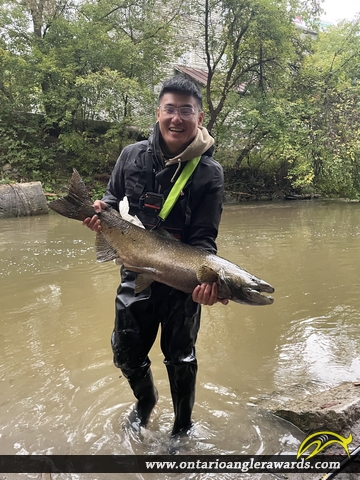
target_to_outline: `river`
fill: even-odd
[[[203,308],[202,321],[197,347],[199,365],[193,434],[179,445],[180,452],[198,455],[295,453],[305,436],[300,430],[263,410],[259,405],[263,399],[279,394],[292,399],[316,393],[345,381],[360,381],[360,311],[359,278],[360,204],[335,201],[311,201],[229,204],[225,206],[218,239],[219,254],[275,286],[274,301],[272,306],[252,307],[233,303]],[[132,393],[120,371],[113,366],[110,342],[114,313],[114,298],[119,279],[119,268],[112,263],[99,264],[95,261],[93,232],[76,222],[52,213],[42,216],[0,220],[0,392],[0,451],[4,454],[168,454],[173,414],[166,371],[157,339],[150,355],[153,372],[160,398],[148,428],[140,437],[129,428],[126,420],[134,402]],[[145,474],[126,474],[120,478],[154,478]],[[199,474],[191,474],[185,478],[200,478]],[[217,474],[216,478],[225,479],[227,474]],[[214,478],[204,473],[201,478]]]

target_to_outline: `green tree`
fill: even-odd
[[[360,21],[354,21],[334,26],[320,33],[314,45],[314,54],[307,57],[301,72],[293,82],[289,118],[297,119],[298,127],[294,133],[287,129],[286,133],[289,143],[293,146],[295,154],[290,165],[289,175],[294,186],[304,189],[317,190],[329,195],[355,197],[360,195],[359,169],[360,165],[360,120],[357,106],[359,102],[360,88],[358,71],[360,66]]]
[[[204,50],[204,57],[208,72],[208,82],[206,88],[206,97],[209,118],[207,127],[211,130],[230,113],[226,103],[229,97],[233,109],[234,91],[240,93],[245,91],[249,92],[259,90],[264,94],[270,90],[278,87],[279,83],[290,74],[292,65],[297,62],[299,54],[303,55],[305,48],[305,41],[300,42],[300,32],[295,28],[294,21],[295,16],[306,12],[297,2],[293,5],[285,0],[274,2],[267,0],[257,0],[253,1],[245,0],[202,0],[195,5],[195,14],[201,19],[199,35],[203,38],[201,42]],[[301,43],[301,49],[296,47]]]
[[[217,157],[226,168],[232,168],[228,176],[243,176],[243,184],[256,185],[257,193],[276,188],[276,183],[286,170],[286,162],[282,142],[288,114],[289,88],[301,67],[305,57],[311,53],[312,39],[295,26],[294,19],[299,16],[313,22],[315,28],[320,8],[318,2],[279,1],[275,2],[268,0],[203,0],[198,2],[195,0],[194,12],[200,19],[197,24],[201,39],[199,43],[203,50],[208,72],[208,82],[205,89],[207,121],[206,126],[216,138]]]
[[[111,152],[118,151],[128,140],[127,127],[131,126],[143,130],[153,124],[154,96],[154,87],[164,75],[170,58],[176,51],[172,29],[182,7],[180,3],[167,1],[141,0],[115,2],[110,0],[72,2],[60,0],[11,0],[7,3],[2,0],[0,20],[0,34],[4,55],[0,55],[0,61],[7,63],[5,73],[0,79],[0,93],[6,99],[10,109],[42,114],[44,132],[58,139],[57,145],[64,158],[71,159],[72,164],[88,166],[88,172],[93,171],[99,163],[104,170],[104,163],[99,162],[107,150]],[[102,120],[116,123],[100,138],[89,130],[90,120]]]

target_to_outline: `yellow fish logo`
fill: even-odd
[[[353,440],[351,432],[348,438],[342,436],[333,432],[327,431],[321,431],[312,434],[305,438],[298,450],[297,457],[298,458],[302,455],[311,447],[315,445],[314,450],[305,458],[307,459],[312,457],[316,455],[331,444],[336,443],[340,444],[344,449],[349,457],[350,457],[348,446]]]

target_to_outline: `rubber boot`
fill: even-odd
[[[170,385],[170,387],[174,410],[175,418],[171,436],[186,435],[192,426],[191,416],[195,400],[195,388],[197,369],[197,363],[185,363],[181,364],[166,364]]]
[[[132,424],[136,424],[139,426],[146,427],[149,421],[151,413],[158,400],[158,392],[153,382],[153,377],[150,368],[148,372],[142,379],[133,382],[129,379],[129,383],[137,400],[133,411],[130,415],[129,419]]]

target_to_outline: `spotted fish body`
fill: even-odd
[[[96,252],[98,261],[103,262],[115,259],[128,269],[138,273],[135,292],[140,292],[156,281],[190,294],[198,284],[216,282],[218,286],[218,296],[239,303],[251,305],[268,305],[273,303],[273,298],[262,293],[273,293],[274,289],[271,285],[255,276],[233,263],[214,254],[209,253],[202,249],[185,244],[177,240],[163,229],[147,230],[133,224],[122,218],[118,212],[113,209],[109,208],[97,214],[101,221],[101,233],[96,235]],[[66,217],[82,221],[86,218],[93,216],[95,212],[88,192],[77,171],[73,172],[68,195],[62,198],[49,203],[49,207],[56,212]]]

